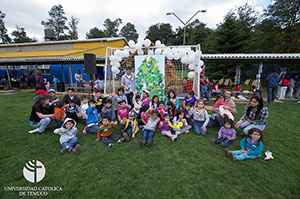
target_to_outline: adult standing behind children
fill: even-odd
[[[80,71],[81,70],[77,70],[77,73],[75,74],[75,78],[77,86],[77,87],[78,93],[82,87],[83,89],[83,77]]]
[[[37,71],[35,79],[36,83],[36,90],[37,90],[41,89],[46,91],[47,90],[45,86],[44,79],[42,75],[42,72],[41,71]]]
[[[81,102],[79,98],[75,93],[74,88],[68,88],[67,90],[67,94],[63,97],[62,102],[65,104],[69,104],[71,100],[74,100],[79,107],[81,104]]]
[[[267,101],[269,105],[272,101],[273,103],[275,99],[275,91],[278,86],[280,81],[280,77],[279,74],[278,74],[276,69],[273,69],[272,73],[268,75],[266,81],[268,82],[267,85],[267,95],[268,101]]]
[[[45,130],[49,124],[55,123],[54,114],[54,108],[53,103],[50,107],[49,104],[49,102],[50,96],[49,96],[45,94],[41,94],[38,98],[34,104],[33,102],[31,114],[29,120],[29,124],[36,129],[27,132],[31,134],[37,132],[38,132],[41,134],[45,134]]]
[[[125,90],[125,94],[127,98],[128,103],[132,108],[133,106],[132,100],[133,96],[133,93],[135,89],[135,77],[132,71],[131,67],[127,67],[126,72],[122,77],[121,81],[121,85]]]
[[[262,131],[265,129],[269,115],[268,112],[268,108],[264,106],[262,97],[255,95],[250,99],[250,103],[245,107],[243,116],[240,119],[236,124],[235,127],[238,128],[242,128],[245,135],[246,134],[247,135],[249,130],[253,128],[256,128]]]

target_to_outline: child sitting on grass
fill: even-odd
[[[158,108],[159,97],[156,95],[155,94],[152,98],[151,103],[150,101],[150,106],[154,107],[153,108],[153,110],[156,110],[157,106]]]
[[[76,125],[76,121],[70,118],[67,118],[63,124],[63,125],[61,128],[53,130],[55,134],[59,134],[61,135],[60,139],[60,143],[62,147],[61,153],[65,153],[67,151],[76,153],[79,151],[80,147],[80,145],[78,144],[78,139],[76,136],[77,130]],[[76,144],[76,147],[75,145]]]
[[[72,100],[68,103],[70,104],[65,105],[64,107],[66,111],[66,116],[67,118],[71,118],[75,120],[76,122],[77,120],[77,112],[79,112],[79,107],[76,103],[76,101]]]
[[[58,127],[59,129],[62,125],[66,116],[65,115],[65,108],[64,110],[63,103],[60,101],[59,101],[55,103],[54,114],[54,118],[56,121]]]
[[[111,123],[108,117],[103,117],[102,120],[102,124],[99,128],[98,130],[97,137],[96,141],[100,141],[100,140],[110,148],[114,146],[114,144],[109,140],[113,140],[118,143],[120,143],[123,141],[117,135],[112,132],[113,128],[116,128],[117,126],[117,121]]]
[[[110,99],[106,99],[105,104],[106,105],[102,108],[101,115],[102,119],[103,117],[107,117],[111,120],[109,121],[114,121],[115,119],[115,114],[114,107],[112,105],[112,100]]]
[[[127,118],[124,118],[121,122],[124,127],[123,131],[122,129],[122,134],[124,138],[127,142],[131,139],[129,138],[134,138],[136,133],[138,133],[139,130],[136,119],[135,118],[135,113],[131,111],[128,116],[128,120]]]
[[[151,114],[150,113],[150,109],[149,105],[145,104],[147,105],[145,105],[141,108],[141,112],[140,116],[141,114],[141,120],[140,118],[139,123],[140,127],[144,127],[144,125],[146,125],[148,121],[148,117],[149,118]]]
[[[124,118],[128,118],[129,111],[129,107],[128,106],[124,100],[123,100],[119,102],[120,106],[120,107],[117,112],[117,116],[120,123],[120,127],[123,128],[124,128],[122,124],[121,123],[121,122]]]
[[[260,158],[263,148],[263,132],[260,130],[256,128],[253,128],[249,130],[247,136],[243,139],[242,139],[240,143],[241,149],[242,150],[230,151],[227,149],[225,149],[225,156],[229,157],[233,160],[237,160],[252,159]]]
[[[181,134],[186,133],[188,134],[189,132],[190,127],[189,127],[187,122],[186,121],[184,117],[185,117],[185,113],[183,112],[178,112],[177,116],[173,119],[173,125],[171,126],[175,132],[176,137]]]
[[[140,119],[140,111],[142,107],[142,103],[140,95],[137,95],[137,90],[134,91],[133,99],[133,103],[134,107],[133,108],[133,112],[134,112],[136,116],[134,116],[138,119]]]
[[[229,119],[230,119],[234,121],[234,117],[232,113],[228,110],[228,108],[232,108],[232,105],[227,104],[224,102],[225,98],[224,94],[219,94],[216,98],[213,108],[214,109],[219,111],[220,114],[224,119],[226,115]]]
[[[160,114],[155,110],[154,109],[151,113],[151,117],[149,117],[148,121],[144,128],[142,132],[143,132],[142,139],[139,143],[141,147],[144,147],[146,145],[149,149],[152,145],[152,141],[155,131],[157,125],[160,119],[158,116]]]
[[[172,134],[171,132],[171,128],[169,123],[170,119],[170,116],[168,114],[164,114],[164,119],[160,121],[159,127],[161,131],[161,134],[169,137],[173,142],[176,141],[177,137],[177,136]]]
[[[159,112],[159,116],[162,121],[164,120],[164,115],[167,114],[167,107],[166,109],[164,101],[159,101],[158,103],[158,107],[155,109]]]
[[[89,100],[88,105],[89,103],[89,107],[86,111],[87,118],[86,125],[86,126],[83,131],[83,134],[89,133],[90,134],[97,134],[99,126],[100,126],[99,121],[99,116],[98,111],[96,107],[96,101],[94,100]]]
[[[212,145],[219,144],[223,147],[227,147],[230,143],[231,144],[234,139],[236,139],[236,131],[234,129],[233,125],[233,121],[227,118],[224,121],[224,126],[221,127],[218,133],[218,138],[217,140],[213,139],[211,141]]]
[[[177,110],[174,104],[172,103],[174,102],[169,101],[167,104],[167,111],[170,117],[170,120],[174,120],[173,119],[177,114]]]
[[[195,108],[191,108],[190,113],[192,113],[193,119],[194,119],[193,124],[194,131],[196,135],[206,135],[207,131],[206,125],[207,127],[209,120],[209,116],[206,109],[205,108],[204,101],[202,100],[198,100],[197,103],[197,107]]]
[[[142,97],[141,102],[142,100],[142,106],[146,105],[146,104],[150,106],[150,100],[149,96],[150,92],[147,90],[143,90]]]
[[[87,119],[86,111],[89,107],[88,102],[89,101],[87,97],[84,95],[81,97],[81,99],[80,112],[81,116],[84,121],[85,124]]]
[[[191,111],[190,113],[190,111],[192,107],[193,106],[189,103],[188,102],[185,106],[184,114],[185,112],[185,118],[187,122],[191,129],[191,127],[193,122],[192,123],[193,115]]]

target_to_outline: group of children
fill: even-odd
[[[101,141],[109,147],[114,147],[113,141],[118,143],[127,142],[134,138],[141,128],[142,130],[142,138],[139,142],[139,146],[151,148],[153,137],[157,128],[159,128],[162,135],[166,136],[174,142],[176,141],[179,135],[187,133],[187,135],[192,127],[196,135],[206,135],[207,131],[207,127],[210,117],[205,107],[203,100],[197,100],[193,91],[189,91],[183,102],[183,107],[179,106],[179,101],[174,91],[169,91],[165,101],[160,101],[158,96],[154,96],[150,99],[148,90],[143,90],[141,97],[135,90],[131,105],[128,104],[123,88],[120,88],[116,94],[115,93],[110,97],[106,95],[102,95],[99,90],[93,91],[93,99],[89,100],[86,96],[82,96],[80,106],[72,98],[66,106],[60,101],[55,101],[55,112],[54,117],[59,127],[53,132],[61,135],[60,142],[62,148],[61,153],[68,151],[77,153],[80,147],[77,143],[78,142],[76,124],[78,117],[82,118],[86,125],[83,131],[84,134],[88,133],[97,135],[96,141]],[[225,150],[225,154],[235,160],[260,157],[262,152],[263,144],[262,132],[257,129],[253,129],[241,142],[241,151],[231,151]],[[215,108],[220,109],[220,113],[225,119],[224,125],[220,128],[217,139],[211,140],[212,144],[219,144],[223,147],[227,147],[232,141],[236,139],[236,132],[233,126],[233,119],[230,114],[231,113],[222,107],[227,106],[231,106],[224,103],[224,99],[221,97],[216,99]],[[121,129],[121,136],[113,133],[113,129],[116,128],[118,123]]]

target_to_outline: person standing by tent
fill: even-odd
[[[47,91],[44,81],[43,75],[41,71],[37,71],[35,79],[36,83],[36,90],[40,90],[41,89]]]
[[[273,69],[272,73],[267,76],[267,92],[268,104],[269,104],[275,100],[275,91],[278,86],[280,81],[280,77],[276,70],[277,69]]]
[[[80,71],[81,70],[77,70],[77,74],[76,72],[75,77],[77,85],[77,90],[79,93],[80,90],[83,86],[83,77]]]

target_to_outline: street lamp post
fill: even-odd
[[[199,10],[186,22],[187,23],[183,22],[183,20],[178,17],[175,13],[171,12],[166,13],[166,15],[173,15],[184,25],[183,30],[184,28],[183,44],[184,45],[185,45],[185,41],[186,27],[191,20],[200,12],[204,13],[207,11],[205,10]]]

